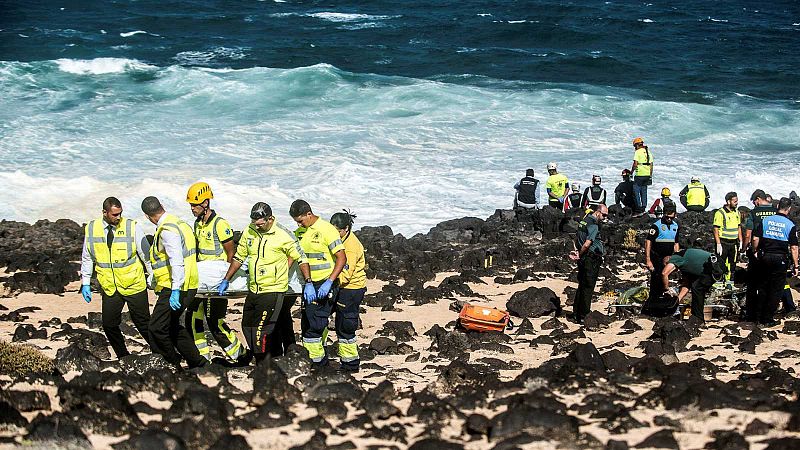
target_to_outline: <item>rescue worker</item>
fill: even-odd
[[[693,176],[689,184],[684,187],[679,194],[680,200],[682,204],[688,211],[701,212],[706,210],[710,202],[710,195],[705,185],[701,183],[699,177]]]
[[[663,285],[666,289],[669,285],[669,275],[676,271],[680,271],[681,279],[681,288],[677,295],[678,302],[682,301],[688,292],[692,292],[691,314],[704,322],[704,314],[705,298],[709,293],[715,281],[715,276],[722,278],[722,273],[718,269],[719,265],[717,256],[713,254],[697,248],[690,248],[675,253],[669,257],[662,272]],[[674,291],[669,290],[670,295],[676,296]]]
[[[738,194],[735,192],[728,192],[725,197],[726,204],[715,211],[713,222],[713,235],[716,246],[716,253],[725,264],[726,268],[725,280],[730,284],[732,283],[732,275],[735,270],[740,246],[743,241],[740,215],[737,208],[738,204]]]
[[[633,213],[640,215],[644,214],[647,203],[647,187],[652,184],[653,164],[653,155],[640,136],[633,140],[634,154],[631,172],[635,175],[634,179],[633,190],[636,208]]]
[[[330,222],[338,231],[343,243],[347,262],[339,276],[340,288],[337,295],[334,309],[335,313],[335,324],[338,341],[338,352],[342,369],[350,371],[358,371],[360,362],[356,337],[356,331],[359,325],[359,318],[360,306],[366,292],[366,265],[364,247],[352,230],[355,217],[349,210],[332,215]]]
[[[656,220],[650,227],[644,244],[646,269],[650,272],[649,293],[648,302],[657,302],[664,294],[666,287],[663,283],[662,272],[665,266],[664,259],[679,251],[679,237],[681,229],[676,219],[676,207],[674,203],[669,203],[664,208],[664,213],[661,219]],[[642,313],[646,313],[644,308]]]
[[[623,181],[619,183],[615,189],[615,203],[617,206],[621,206],[633,209],[636,207],[633,190],[633,182],[630,178],[631,173],[629,169],[624,169],[621,174]]]
[[[758,301],[759,281],[763,275],[761,269],[761,261],[754,256],[753,249],[751,245],[753,231],[757,225],[761,224],[763,218],[776,214],[777,210],[767,198],[767,194],[762,189],[758,189],[751,194],[751,201],[754,207],[744,225],[744,233],[743,246],[746,250],[746,256],[748,261],[747,268],[746,300],[745,305],[745,321],[758,322],[759,305]]]
[[[141,210],[156,227],[149,258],[153,272],[155,291],[158,297],[152,312],[149,325],[150,342],[153,352],[160,354],[169,362],[178,366],[183,358],[191,368],[205,365],[208,361],[201,356],[190,334],[181,324],[181,317],[187,306],[193,302],[199,283],[196,254],[197,249],[193,230],[188,224],[174,215],[166,213],[160,201],[155,196],[148,196],[142,201]]]
[[[310,359],[317,365],[326,365],[328,361],[324,346],[327,338],[327,325],[335,303],[339,288],[339,276],[347,263],[345,249],[338,231],[333,225],[314,214],[310,206],[306,201],[299,199],[294,201],[290,207],[289,214],[299,226],[305,228],[300,244],[308,260],[310,269],[310,279],[306,280],[304,291],[303,313],[301,317],[301,329],[304,347],[308,350]]]
[[[307,282],[306,286],[311,286],[309,265],[306,256],[291,231],[280,225],[273,215],[271,207],[266,202],[257,202],[251,209],[250,217],[251,223],[242,235],[229,268],[219,287],[218,294],[223,295],[228,288],[230,281],[243,264],[248,263],[248,292],[242,312],[242,332],[258,365],[268,356],[275,357],[285,354],[280,328],[291,327],[290,303],[285,296],[289,282],[289,269],[295,261],[299,264],[299,268]]]
[[[535,178],[533,169],[527,169],[526,174],[514,187],[516,191],[514,202],[514,208],[533,208],[538,207],[539,189],[539,180]]]
[[[602,204],[586,215],[579,225],[576,237],[576,250],[570,254],[570,259],[578,261],[578,286],[574,303],[574,321],[580,325],[591,310],[591,302],[605,251],[600,235],[600,224],[606,221],[608,214],[608,208]]]
[[[568,210],[581,207],[583,203],[581,203],[583,196],[580,191],[580,185],[577,183],[572,183],[571,188],[571,193],[565,197],[563,208],[563,212],[567,212]]]
[[[779,199],[777,214],[765,217],[755,227],[752,234],[753,253],[761,265],[758,292],[758,322],[768,328],[780,324],[773,318],[782,296],[786,280],[787,269],[790,263],[794,266],[792,274],[798,276],[798,239],[797,228],[792,220],[787,217],[791,207],[791,200],[786,197]]]
[[[225,261],[230,263],[234,254],[233,230],[228,221],[218,215],[210,206],[210,200],[214,198],[211,188],[206,182],[197,182],[189,187],[186,200],[190,205],[192,214],[195,216],[194,231],[198,249],[197,256],[198,261]],[[192,334],[200,355],[210,360],[210,350],[204,327],[204,319],[207,324],[213,337],[223,350],[229,360],[234,361],[246,354],[236,332],[229,327],[225,321],[229,299],[224,297],[200,298],[196,296],[193,303],[188,306],[185,318],[185,326]]]
[[[661,197],[656,199],[648,211],[648,214],[656,218],[661,218],[663,214],[663,210],[666,205],[671,204],[674,206],[676,206],[674,202],[671,198],[671,192],[668,187],[664,187],[661,191]]]
[[[546,182],[546,189],[548,196],[549,205],[559,210],[563,210],[563,205],[569,186],[568,178],[564,175],[559,173],[557,165],[555,162],[550,162],[547,166],[549,176]]]
[[[592,185],[585,189],[583,195],[581,202],[581,207],[595,207],[600,204],[606,204],[606,200],[607,194],[605,189],[601,187],[602,179],[600,175],[593,175],[592,180]]]
[[[94,270],[101,289],[103,330],[117,358],[129,355],[124,338],[120,329],[122,309],[127,304],[132,321],[145,341],[149,341],[148,323],[150,319],[145,268],[151,273],[148,254],[149,244],[136,221],[122,217],[123,208],[120,201],[114,197],[108,197],[102,203],[102,217],[91,221],[86,226],[81,261],[81,293],[87,303],[91,302],[91,294],[90,281]]]

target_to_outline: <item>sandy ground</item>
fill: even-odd
[[[369,342],[387,320],[411,320],[417,332],[416,340],[408,342],[421,357],[416,361],[407,361],[408,355],[380,355],[370,362],[386,367],[385,371],[363,370],[356,376],[367,390],[388,377],[399,391],[420,391],[436,380],[438,373],[428,360],[430,339],[422,334],[436,324],[444,326],[458,317],[449,307],[453,299],[445,299],[435,303],[419,306],[398,302],[394,311],[383,312],[376,308],[367,307],[367,313],[362,315],[363,328],[357,333],[360,342]],[[667,411],[662,409],[644,411],[640,409],[632,412],[633,417],[647,425],[624,434],[613,435],[598,425],[600,420],[579,415],[588,424],[581,426],[581,431],[590,433],[603,442],[610,439],[625,440],[632,446],[662,427],[653,425],[653,417],[666,416],[678,421],[682,426],[675,434],[680,446],[687,449],[702,448],[710,439],[711,430],[732,429],[742,432],[756,418],[774,426],[766,435],[751,436],[747,438],[753,450],[766,447],[763,441],[771,437],[798,436],[782,430],[789,414],[778,412],[757,412],[728,409]],[[742,361],[754,366],[782,349],[800,349],[800,336],[782,335],[777,341],[766,341],[757,347],[755,354],[741,353],[736,347],[721,342],[720,329],[731,321],[723,320],[710,323],[701,336],[692,340],[688,346],[699,345],[707,350],[677,353],[681,362],[705,357],[724,369],[717,376],[722,382],[737,378],[741,372],[731,369]],[[69,318],[101,311],[101,302],[98,294],[90,304],[85,303],[73,283],[63,296],[22,293],[15,297],[0,299],[0,304],[11,310],[36,305],[40,310],[25,314],[29,318],[24,322],[38,326],[39,322],[57,317],[66,323]],[[594,332],[586,331],[587,338],[578,342],[590,341],[602,352],[615,347],[630,356],[640,357],[644,352],[636,345],[651,334],[651,322],[643,317],[634,319],[643,329],[630,334],[620,334],[623,321],[615,321],[609,328]],[[242,433],[254,448],[287,448],[306,442],[313,433],[299,430],[297,423],[316,414],[314,409],[299,405],[292,411],[298,415],[293,424],[281,428]],[[560,279],[516,283],[509,285],[495,284],[491,278],[484,278],[485,283],[471,283],[470,288],[487,299],[465,298],[458,299],[503,308],[513,293],[532,286],[549,287],[562,296],[565,288],[576,284]],[[522,369],[500,371],[501,378],[511,380],[526,368],[535,367],[551,358],[552,346],[529,347],[530,337],[516,337],[513,330],[509,332],[513,339],[509,344],[514,350],[513,355],[479,351],[470,353],[470,361],[485,357],[512,359],[522,364]],[[351,439],[358,447],[394,445],[404,448],[402,443],[333,435],[328,440],[329,446]],[[11,385],[5,380],[2,388],[19,390],[36,389],[47,391],[54,410],[60,409],[55,387],[29,386],[23,383]],[[48,340],[27,341],[52,357],[66,342]],[[229,324],[238,331],[240,324],[242,300],[231,301]],[[90,434],[91,443],[98,448],[105,448],[124,439]],[[456,420],[444,432],[444,436],[463,442],[462,423]],[[10,341],[18,323],[0,321],[0,340]],[[131,401],[141,400],[159,408],[168,408],[169,402],[159,401],[154,395],[144,392]],[[398,420],[406,426],[410,440],[424,428],[405,417]],[[795,373],[800,369],[800,358],[780,359],[781,367]],[[467,449],[480,449],[494,446],[484,438],[464,443]],[[560,399],[568,405],[580,404],[583,396],[566,396]],[[607,302],[601,297],[592,305],[595,310],[606,312]],[[370,279],[368,291],[377,292],[385,283]],[[541,324],[549,318],[545,317],[532,320],[536,333],[542,333]],[[230,380],[241,389],[248,389],[249,379]],[[635,273],[625,275],[634,286],[644,278]],[[135,352],[142,350],[141,343],[128,340],[129,349]],[[402,410],[406,410],[411,402],[407,399],[394,402]],[[637,392],[647,392],[653,385],[631,386]],[[522,446],[526,448],[549,448],[546,442]],[[141,415],[143,422],[158,420],[158,416]],[[578,326],[562,319],[570,332]],[[443,273],[430,285],[436,285],[449,274]],[[483,411],[490,417],[499,411]],[[334,427],[342,421],[329,419]],[[221,357],[221,350],[215,345],[215,353]],[[30,419],[38,413],[23,413]],[[14,436],[14,432],[5,432],[4,436]],[[50,327],[49,334],[59,330]],[[351,406],[350,419],[355,411]],[[300,325],[295,321],[296,332]],[[67,374],[68,379],[77,374]]]

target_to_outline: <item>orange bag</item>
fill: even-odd
[[[469,304],[465,304],[459,314],[458,325],[467,330],[483,332],[486,331],[504,331],[508,325],[510,329],[510,316],[508,312],[494,308],[489,308],[481,306]]]

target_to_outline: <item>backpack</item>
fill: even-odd
[[[494,308],[490,308],[474,305],[467,303],[462,308],[459,314],[457,325],[466,330],[482,332],[489,331],[498,331],[503,332],[507,326],[510,328],[514,326],[510,322],[510,316],[508,312]]]

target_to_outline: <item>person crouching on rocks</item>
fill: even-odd
[[[92,220],[86,226],[81,262],[82,296],[87,303],[91,302],[90,281],[94,270],[101,288],[102,306],[102,322],[103,330],[118,359],[129,354],[120,328],[122,308],[127,304],[134,325],[145,340],[149,342],[148,325],[150,318],[145,271],[152,272],[147,254],[150,246],[136,221],[122,217],[123,210],[120,201],[114,197],[109,197],[104,200],[102,207],[102,218]]]
[[[305,279],[309,279],[310,271],[306,256],[292,233],[278,223],[272,213],[271,207],[266,202],[259,202],[253,205],[250,215],[251,223],[241,236],[235,254],[227,272],[219,287],[218,294],[223,295],[227,289],[232,278],[246,261],[248,265],[248,294],[245,300],[242,315],[242,332],[258,365],[269,356],[275,357],[283,355],[284,349],[281,337],[285,326],[291,327],[290,302],[286,296],[289,286],[289,269],[295,260],[299,263],[299,268]]]
[[[669,287],[669,275],[677,271],[681,274],[681,289],[677,293],[673,290],[668,290],[669,294],[681,301],[690,290],[692,294],[691,314],[704,322],[704,309],[706,296],[710,293],[716,278],[721,280],[725,273],[716,254],[695,248],[690,248],[677,252],[665,259],[666,263],[662,273],[664,287]]]
[[[326,365],[328,361],[324,346],[327,338],[329,318],[332,312],[339,287],[338,277],[347,263],[345,248],[338,231],[334,226],[313,213],[311,207],[306,201],[300,199],[293,201],[289,211],[290,215],[299,226],[307,229],[299,242],[310,264],[310,277],[305,281],[303,311],[301,317],[301,328],[304,347],[308,350],[310,359],[317,365]]]
[[[342,369],[352,371],[358,371],[360,363],[357,346],[356,333],[359,323],[359,314],[360,306],[366,292],[365,252],[362,243],[352,231],[352,226],[356,216],[348,211],[333,214],[330,222],[338,231],[344,245],[347,262],[339,276],[340,288],[334,305],[336,331],[338,339],[338,352]]]
[[[591,303],[600,269],[605,251],[604,246],[600,238],[600,224],[606,220],[608,215],[608,208],[601,204],[585,216],[578,226],[576,245],[577,249],[570,254],[570,259],[578,261],[578,286],[574,303],[574,321],[580,325],[591,310]]]

